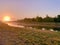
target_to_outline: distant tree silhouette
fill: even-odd
[[[57,22],[60,22],[60,15],[58,15],[57,18]]]
[[[54,22],[54,19],[53,18],[48,16],[47,14],[46,16],[43,20],[43,22]]]
[[[57,17],[53,17],[53,18],[48,16],[47,14],[45,18],[43,18],[38,16],[35,18],[25,18],[21,20],[17,20],[19,21],[28,22],[60,22],[60,15],[57,15]]]
[[[54,17],[54,21],[56,24],[57,20],[57,17]]]
[[[42,22],[43,18],[42,20],[42,17],[37,16],[36,19],[37,22]]]

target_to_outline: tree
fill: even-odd
[[[37,16],[36,19],[37,22],[42,22],[42,17]]]
[[[60,15],[58,15],[57,18],[57,22],[60,22]]]
[[[54,19],[53,18],[48,16],[47,14],[46,17],[42,20],[45,22],[54,22]]]

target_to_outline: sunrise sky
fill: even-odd
[[[17,18],[15,19],[21,19],[27,17],[34,17],[38,16],[45,17],[47,13],[49,16],[55,17],[53,16],[57,16],[55,15],[60,14],[60,0],[0,0],[0,18],[3,16],[8,15],[12,17],[13,19]]]

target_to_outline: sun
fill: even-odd
[[[4,16],[3,19],[4,22],[11,21],[11,20],[10,16]]]

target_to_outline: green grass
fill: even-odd
[[[1,23],[0,26],[0,45],[60,45],[60,32],[53,32],[46,30],[44,31],[36,29],[36,30],[29,29],[23,28],[25,29],[15,27],[11,27],[5,24]]]

